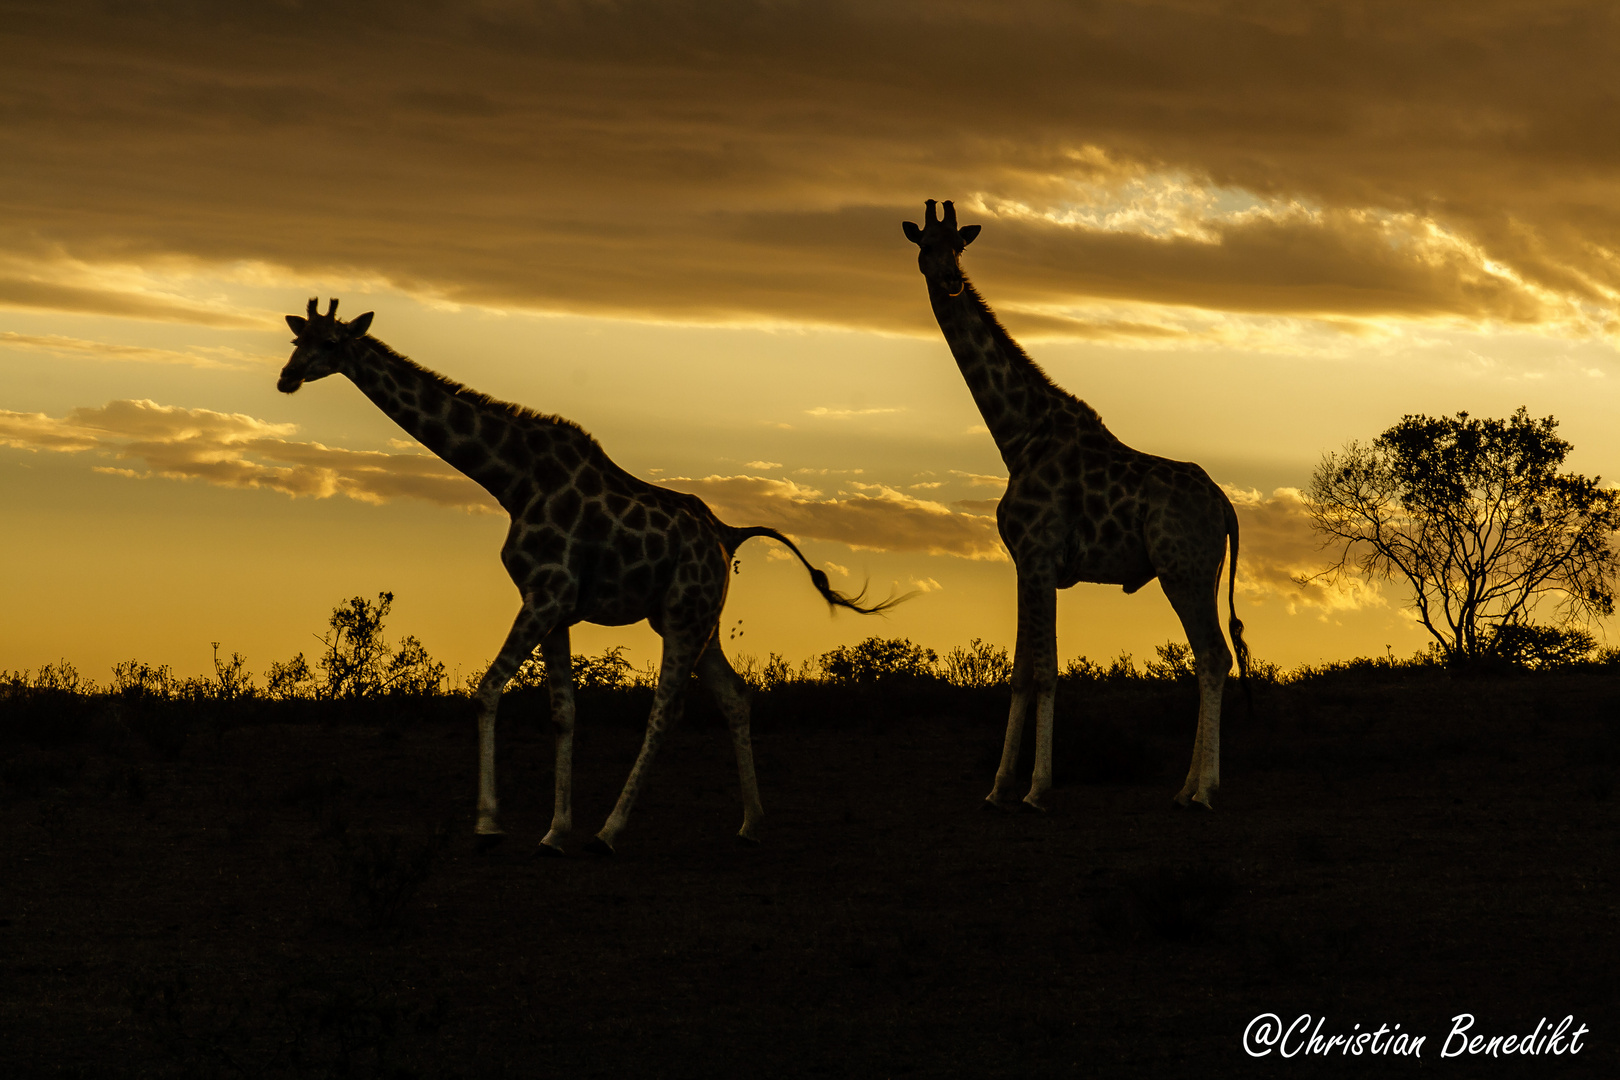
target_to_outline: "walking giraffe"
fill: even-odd
[[[734,551],[748,538],[767,536],[786,545],[809,570],[812,583],[829,603],[867,614],[891,606],[889,601],[868,607],[831,589],[827,580],[785,536],[770,527],[728,527],[696,496],[666,490],[636,478],[612,462],[595,440],[575,423],[487,397],[418,365],[367,334],[373,312],[343,323],[335,318],[336,298],[323,316],[311,298],[306,317],[286,316],[297,346],[279,377],[278,390],[290,394],[307,382],[340,372],[413,437],[486,489],[512,517],[501,558],[522,597],[522,609],[477,692],[480,758],[476,832],[491,842],[502,833],[497,822],[494,738],[496,714],[503,689],[538,644],[545,662],[556,741],[554,817],[538,851],[557,856],[571,827],[571,764],[575,712],[569,626],[582,621],[621,626],[647,619],[663,640],[662,659],[644,742],[616,805],[589,849],[611,854],[666,730],[678,713],[680,693],[694,667],[726,716],[734,742],[744,807],[740,838],[754,842],[762,814],[753,762],[747,689],[723,656],[716,636]]]
[[[1056,591],[1082,581],[1120,585],[1131,594],[1157,577],[1182,623],[1196,660],[1200,705],[1191,766],[1176,801],[1210,806],[1211,793],[1219,786],[1219,720],[1224,682],[1233,661],[1221,632],[1218,603],[1220,573],[1230,539],[1229,624],[1241,676],[1247,675],[1247,652],[1233,597],[1238,549],[1238,521],[1228,498],[1198,465],[1147,455],[1126,446],[1109,432],[1093,408],[1056,386],[1013,340],[962,272],[959,255],[981,230],[977,224],[958,229],[953,203],[945,201],[943,221],[929,199],[925,227],[903,222],[905,236],[920,247],[919,261],[935,316],[1009,471],[1008,487],[997,508],[998,529],[1016,567],[1018,614],[1011,704],[1001,760],[987,804],[1007,808],[1029,699],[1035,697],[1037,744],[1031,789],[1022,802],[1037,810],[1051,785],[1053,704],[1056,682]]]

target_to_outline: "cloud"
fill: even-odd
[[[701,478],[671,478],[662,482],[675,489],[700,496],[725,520],[736,525],[768,525],[798,537],[841,542],[853,548],[890,551],[914,551],[980,560],[1004,560],[1008,557],[1001,544],[993,517],[955,512],[941,504],[919,499],[887,487],[862,485],[866,490],[843,498],[828,498],[820,491],[794,482],[760,477],[713,475]]]
[[[115,288],[77,285],[60,279],[67,271],[61,264],[41,262],[28,268],[37,276],[23,278],[0,275],[0,307],[8,307],[94,315],[105,315],[166,322],[237,328],[261,328],[266,320],[234,313],[211,310],[204,306],[181,299],[144,295]]]
[[[32,335],[0,330],[0,346],[50,353],[59,356],[83,357],[100,360],[176,365],[207,369],[236,370],[250,370],[281,362],[271,357],[253,356],[228,347],[199,347],[189,352],[86,340],[59,335]]]
[[[70,256],[58,245],[41,248],[36,235],[18,236],[0,224],[0,306],[232,328],[261,328],[272,318],[268,312],[232,310],[216,297],[189,297],[176,290],[188,273],[182,264],[198,262],[187,257],[161,259],[161,273],[109,256],[97,264]],[[22,221],[23,215],[11,215],[14,222]]]
[[[337,277],[389,285],[441,302],[679,321],[819,324],[937,334],[899,220],[919,216],[923,197],[952,198],[987,229],[966,258],[986,296],[1033,333],[1125,342],[1196,340],[1200,328],[1152,316],[1163,305],[1267,317],[1503,322],[1565,334],[1605,335],[1620,313],[1620,155],[1613,152],[1620,11],[1591,2],[1268,5],[1209,0],[963,3],[581,4],[528,0],[470,5],[360,2],[323,8],[318,36],[284,6],[152,3],[35,5],[8,14],[0,134],[0,305],[229,325],[267,325],[268,315],[229,311],[185,281],[247,267],[278,284]],[[1073,311],[1099,300],[1142,309],[1103,319]]]
[[[66,416],[0,411],[0,445],[33,451],[90,452],[110,460],[139,464],[144,472],[125,466],[95,466],[96,471],[133,478],[195,479],[225,487],[269,489],[293,496],[329,497],[339,495],[374,504],[397,498],[413,498],[472,512],[497,512],[498,506],[482,489],[437,457],[421,454],[345,450],[291,439],[296,425],[271,423],[244,415],[160,405],[148,400],[120,400],[98,408],[77,408]]]
[[[225,487],[272,489],[292,496],[330,497],[337,494],[373,504],[408,497],[473,512],[498,512],[496,504],[482,489],[437,457],[405,447],[403,452],[354,451],[295,439],[296,425],[267,422],[245,415],[161,405],[148,400],[121,400],[96,408],[76,408],[63,417],[0,410],[0,445],[26,450],[92,454],[113,464],[92,466],[98,472],[130,478],[194,479]],[[841,542],[855,548],[947,554],[976,560],[1006,560],[993,517],[958,511],[881,485],[856,483],[856,494],[829,498],[820,490],[786,479],[713,475],[701,478],[671,477],[656,482],[700,496],[726,520],[741,525],[766,524],[797,536]]]
[[[997,243],[986,248],[982,263],[1015,290],[1013,307],[1087,299],[1116,300],[1282,316],[1400,317],[1457,317],[1527,324],[1579,313],[1576,304],[1535,289],[1507,267],[1494,264],[1485,251],[1423,216],[1344,209],[1313,212],[1297,211],[1206,223],[1206,235],[1158,236],[1054,223],[1046,217],[995,221]],[[1175,327],[1116,321],[1111,324],[1076,324],[1072,337],[1184,337]],[[1036,311],[1047,334],[1061,331],[1061,321]]]
[[[820,406],[805,410],[806,414],[819,418],[842,419],[848,419],[858,416],[898,413],[905,409],[897,407],[880,407],[856,409],[836,409]]]
[[[950,475],[966,482],[971,487],[989,487],[1005,489],[1009,477],[1003,476],[971,473],[953,469],[948,471]]]
[[[1330,583],[1314,579],[1331,561],[1324,553],[1306,515],[1298,488],[1277,488],[1271,495],[1222,485],[1239,516],[1239,559],[1236,590],[1251,601],[1273,598],[1282,602],[1290,615],[1306,607],[1327,614],[1387,605],[1387,599],[1377,585],[1347,574]]]
[[[745,463],[749,468],[765,470],[771,470],[783,468],[782,463],[759,460]]]

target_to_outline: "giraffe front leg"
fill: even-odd
[[[991,793],[984,799],[987,808],[1013,809],[1012,794],[1023,728],[1031,693],[1027,676],[1021,679],[1021,649],[1015,656],[1012,680],[1013,692],[1002,753]]]
[[[1024,809],[1044,812],[1048,809],[1042,799],[1052,787],[1052,767],[1053,722],[1055,707],[1055,687],[1041,685],[1036,692],[1036,749],[1031,788],[1022,801]]]
[[[1021,596],[1020,612],[1028,608],[1032,617],[1031,637],[1033,641],[1031,668],[1036,706],[1036,750],[1030,791],[1023,800],[1024,808],[1043,812],[1047,809],[1041,800],[1052,787],[1053,761],[1053,728],[1057,671],[1055,618],[1056,614],[1056,592],[1049,588],[1031,588],[1027,600]]]
[[[572,752],[576,713],[569,627],[560,626],[542,640],[541,648],[546,667],[551,717],[555,734],[554,813],[548,832],[542,839],[536,854],[558,856],[564,855],[563,840],[571,831]]]
[[[475,831],[481,839],[480,847],[492,847],[503,834],[498,822],[495,767],[495,724],[502,693],[514,674],[549,628],[547,613],[535,609],[527,603],[519,614],[499,654],[481,681],[477,694],[479,738],[479,790]]]
[[[495,773],[495,721],[504,680],[494,681],[491,674],[486,674],[477,693],[479,742],[479,786],[475,832],[481,838],[480,848],[492,847],[503,833],[497,822],[498,809]]]
[[[1018,626],[1011,683],[1012,698],[1001,758],[992,791],[985,800],[986,807],[1016,809],[1020,804],[1014,801],[1013,792],[1023,729],[1031,700],[1037,700],[1037,777],[1043,767],[1041,751],[1044,739],[1044,777],[1046,785],[1050,784],[1051,693],[1042,695],[1043,655],[1051,651],[1052,676],[1055,683],[1055,644],[1042,645],[1043,641],[1055,643],[1055,589],[1033,585],[1021,575],[1018,586]],[[1022,806],[1039,809],[1039,796],[1046,788],[1036,791],[1032,784],[1031,799],[1026,799]],[[1043,735],[1042,698],[1046,709]]]

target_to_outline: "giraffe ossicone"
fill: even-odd
[[[1238,551],[1238,520],[1229,499],[1201,467],[1139,452],[1113,436],[1092,407],[1055,385],[1015,342],[962,272],[960,256],[981,231],[977,224],[958,228],[954,204],[946,200],[942,217],[930,199],[923,227],[904,221],[903,232],[916,245],[934,315],[1008,469],[1008,487],[997,508],[998,529],[1016,567],[1018,614],[1011,703],[1001,759],[988,804],[1011,807],[1015,768],[1029,704],[1035,702],[1037,743],[1031,786],[1023,804],[1038,809],[1051,785],[1053,704],[1057,679],[1056,592],[1080,582],[1118,584],[1129,594],[1158,578],[1186,633],[1195,658],[1201,700],[1191,765],[1176,801],[1207,806],[1219,783],[1219,724],[1223,690],[1235,649],[1240,675],[1247,676],[1248,654],[1233,597]],[[1228,588],[1232,651],[1222,634],[1217,592],[1230,545]]]
[[[408,360],[368,334],[373,312],[344,323],[336,318],[336,298],[322,315],[311,298],[305,316],[288,315],[295,347],[276,384],[285,393],[337,372],[344,375],[409,434],[488,491],[512,517],[501,558],[523,601],[509,636],[476,690],[480,753],[476,833],[486,838],[499,837],[495,780],[495,720],[501,694],[521,664],[539,648],[545,664],[556,743],[554,814],[539,851],[558,855],[572,827],[572,750],[575,710],[569,627],[578,622],[625,626],[645,619],[664,640],[659,675],[643,744],[613,811],[589,847],[610,853],[627,820],[656,751],[679,710],[680,693],[694,669],[717,701],[731,729],[745,809],[739,838],[755,841],[762,814],[753,760],[747,687],[724,658],[717,634],[735,550],[750,537],[768,537],[784,544],[809,570],[812,583],[829,604],[867,614],[899,602],[892,598],[869,606],[836,591],[786,536],[768,527],[737,528],[723,523],[699,498],[644,482],[616,465],[589,434],[568,420],[490,398]]]

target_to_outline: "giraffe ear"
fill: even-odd
[[[958,231],[958,237],[964,248],[974,240],[981,230],[981,226],[976,224],[963,227]]]
[[[293,315],[289,315],[285,317],[289,326],[296,335],[301,335],[307,325],[307,321],[304,317]]]
[[[352,320],[347,325],[350,335],[357,336],[364,335],[368,330],[374,316],[374,312],[366,312]]]
[[[904,233],[907,239],[912,242],[920,245],[922,242],[922,232],[917,225],[909,221],[904,221],[902,224]]]

